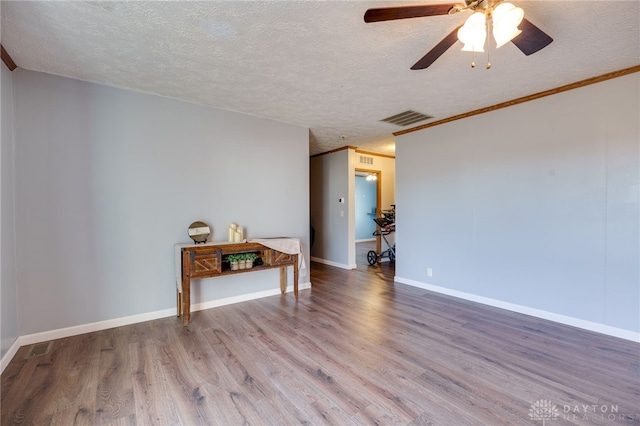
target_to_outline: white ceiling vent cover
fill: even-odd
[[[359,158],[359,163],[362,164],[373,165],[373,162],[374,158],[372,157],[364,156],[360,155]]]
[[[434,117],[414,111],[409,110],[381,120],[381,121],[393,124],[400,126],[405,126],[419,122],[425,120],[433,118]]]

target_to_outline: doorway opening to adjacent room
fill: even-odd
[[[380,214],[381,206],[381,172],[377,170],[355,169],[355,223],[356,265],[359,267],[368,267],[367,258],[367,253],[372,250],[379,252],[381,245],[381,240],[379,236],[373,236],[376,229],[376,224],[373,220]]]

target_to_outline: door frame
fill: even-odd
[[[382,174],[380,170],[376,170],[360,168],[355,168],[355,173],[363,173],[372,174],[376,175],[376,218],[381,217],[381,210],[382,186],[381,184]],[[381,238],[380,235],[376,236],[376,253],[380,253],[382,245],[381,242]],[[381,229],[376,223],[376,229]],[[355,228],[353,232],[355,233]],[[354,177],[355,180],[355,174]]]

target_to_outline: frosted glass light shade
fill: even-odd
[[[486,38],[486,18],[483,12],[475,12],[470,16],[462,27],[458,31],[457,35],[459,40],[464,44],[463,51],[484,52],[484,45]]]
[[[493,35],[498,48],[509,42],[522,32],[516,27],[522,22],[524,15],[522,8],[516,7],[512,3],[505,2],[500,4],[494,9],[492,14],[493,28]]]
[[[522,31],[516,28],[503,30],[497,30],[495,26],[494,27],[493,35],[496,42],[496,48],[499,48],[510,41],[522,32]]]

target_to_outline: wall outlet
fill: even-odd
[[[427,275],[428,277],[432,277],[433,276],[433,272],[432,268],[427,268]]]

